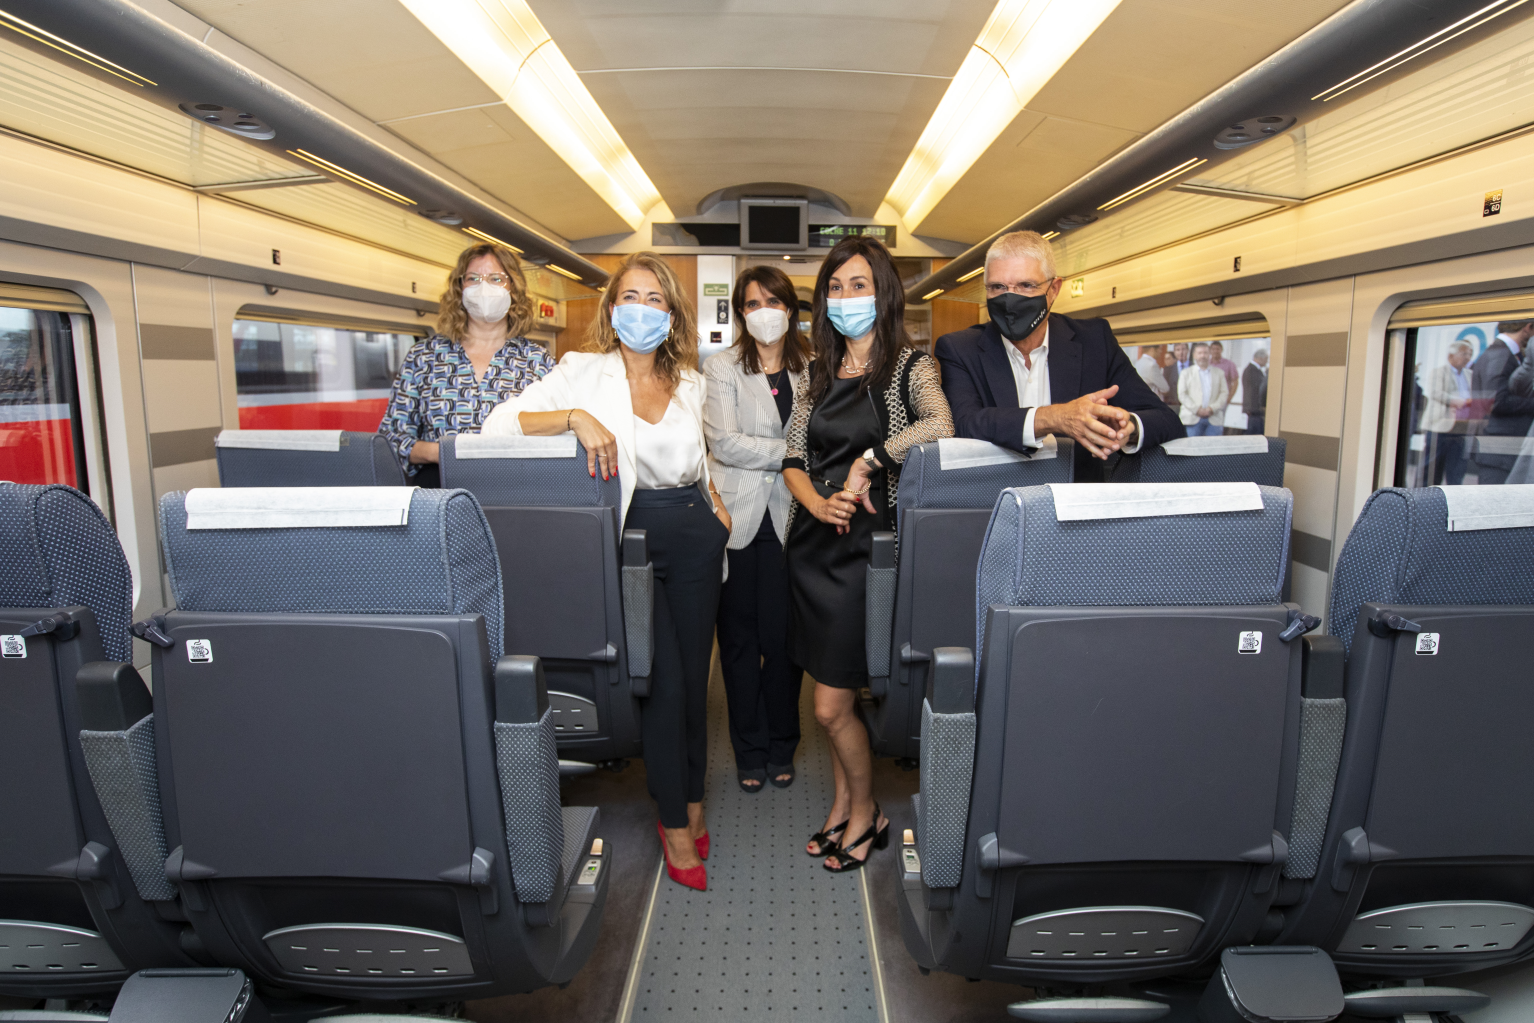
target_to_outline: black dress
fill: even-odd
[[[872,533],[893,528],[884,472],[875,473],[869,496],[877,512],[871,514],[860,506],[845,535],[838,535],[835,526],[818,520],[802,508],[794,515],[786,549],[791,599],[789,654],[794,663],[803,667],[816,681],[832,687],[856,689],[868,685],[865,640],[865,570],[870,558]],[[835,379],[810,416],[806,438],[808,473],[818,493],[826,498],[841,488],[855,459],[884,440],[885,429],[871,394],[861,388],[859,378]]]

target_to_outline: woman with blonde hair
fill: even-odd
[[[573,432],[588,453],[588,472],[620,479],[624,528],[644,529],[654,573],[654,648],[649,695],[641,700],[641,725],[648,786],[659,807],[661,835],[670,877],[684,885],[705,891],[709,838],[702,809],[706,764],[706,701],[713,635],[730,517],[709,479],[703,430],[704,380],[697,368],[697,330],[694,309],[669,265],[652,252],[630,254],[609,280],[583,352],[566,353],[555,369],[517,397],[498,406],[485,421],[484,433],[547,436]]]
[[[503,246],[479,242],[461,252],[440,301],[436,333],[412,346],[401,364],[378,432],[389,438],[415,486],[438,486],[439,440],[446,434],[477,432],[490,411],[507,398],[514,396],[555,367],[548,350],[522,336],[534,321],[533,303],[516,256]]]

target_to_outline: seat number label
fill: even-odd
[[[1262,631],[1245,631],[1238,634],[1238,653],[1243,654],[1260,654],[1262,647]]]
[[[206,639],[193,639],[185,641],[188,659],[191,663],[210,663],[214,660],[210,641]]]
[[[14,658],[24,659],[27,655],[25,639],[19,635],[0,635],[0,655],[7,659]]]
[[[1440,640],[1440,634],[1423,632],[1417,634],[1415,650],[1416,655],[1429,655],[1436,656],[1439,650]]]

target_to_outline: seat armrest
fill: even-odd
[[[109,1017],[110,1023],[254,1023],[270,1019],[267,1012],[254,995],[252,984],[241,970],[220,969],[158,969],[142,970],[130,977],[119,994]]]
[[[891,672],[892,640],[896,582],[896,536],[892,531],[873,532],[870,560],[865,572],[866,611],[865,618],[865,653],[870,680],[877,680],[872,687],[877,698],[887,693],[887,680]]]
[[[645,530],[624,530],[622,535],[621,556],[621,588],[628,671],[634,696],[644,697],[649,695],[653,642],[653,567],[648,557]]]
[[[933,651],[928,673],[927,698],[934,712],[946,714],[973,713],[975,679],[974,656],[968,647],[937,647]]]
[[[1339,699],[1344,697],[1344,672],[1345,652],[1341,639],[1328,635],[1308,635],[1303,637],[1302,658],[1302,696],[1311,699]]]
[[[549,701],[545,674],[539,657],[530,655],[505,655],[497,662],[494,673],[495,693],[495,720],[499,722],[522,724],[538,723],[549,705]]]
[[[633,529],[625,529],[622,534],[621,554],[623,567],[644,567],[649,564],[647,549],[647,535],[645,530]]]
[[[1423,986],[1371,989],[1349,992],[1344,997],[1347,1011],[1351,1016],[1392,1019],[1413,1014],[1462,1014],[1483,1008],[1491,1002],[1490,996],[1471,990],[1446,987]]]
[[[94,661],[83,664],[76,674],[75,684],[82,728],[92,731],[118,731],[128,728],[153,712],[152,698],[140,675],[131,664],[108,661]]]

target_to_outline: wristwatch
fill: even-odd
[[[876,459],[874,450],[871,446],[863,453],[861,457],[870,471],[874,471],[882,468]]]

